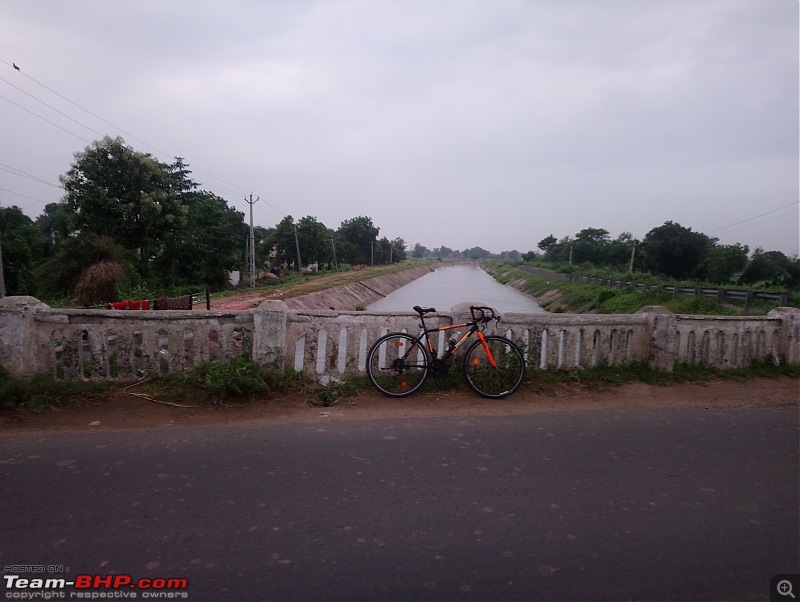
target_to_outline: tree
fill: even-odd
[[[356,264],[371,264],[374,250],[373,246],[379,233],[379,229],[373,223],[370,217],[359,216],[342,222],[337,232],[337,243],[342,244],[342,260],[347,263]]]
[[[44,212],[36,219],[36,224],[41,234],[45,239],[43,251],[44,258],[48,258],[54,255],[58,250],[61,244],[75,228],[73,222],[74,214],[68,211],[65,203],[50,203],[45,206]]]
[[[375,242],[374,253],[374,260],[375,264],[383,264],[396,263],[405,260],[405,242],[401,237],[390,241],[387,237],[384,237]]]
[[[36,265],[41,261],[45,240],[32,220],[25,215],[19,207],[0,207],[0,243],[2,258],[2,267],[6,295],[33,295],[36,291],[36,283],[33,272]]]
[[[406,260],[406,243],[402,237],[398,237],[392,240],[392,249],[391,258],[393,263],[401,262]]]
[[[789,289],[795,289],[800,287],[800,261],[797,257],[791,258],[778,251],[764,251],[758,247],[753,253],[750,261],[744,269],[739,280],[744,284],[751,284],[763,283],[767,286],[781,287]]]
[[[551,233],[550,235],[546,237],[539,242],[537,246],[541,250],[546,254],[550,251],[552,247],[556,244],[557,240]]]
[[[266,228],[259,226],[254,226],[255,252],[256,271],[261,267],[269,268],[272,256],[272,251],[271,242],[275,232],[275,228]],[[246,243],[241,243],[243,250],[246,246]],[[249,238],[249,230],[246,236]]]
[[[609,233],[607,230],[598,228],[585,228],[575,235],[573,246],[573,263],[579,263],[588,262],[597,265],[602,265],[607,263],[608,249],[610,242]]]
[[[703,279],[716,284],[728,284],[734,276],[742,272],[747,264],[749,248],[738,244],[733,245],[715,245],[708,253],[699,267],[699,276]]]
[[[427,248],[419,243],[416,243],[413,249],[412,253],[412,257],[416,259],[422,259],[426,254],[428,250]]]
[[[573,241],[571,237],[564,237],[550,246],[545,256],[548,261],[557,262],[567,262],[570,258],[570,251],[573,244]]]
[[[489,258],[490,252],[478,246],[472,248],[463,250],[463,254],[470,259],[484,259]]]
[[[187,209],[186,221],[177,229],[169,244],[168,251],[162,254],[156,264],[161,274],[168,277],[170,284],[205,284],[214,289],[222,289],[229,278],[230,273],[243,263],[245,249],[243,244],[249,232],[244,220],[244,213],[230,207],[224,199],[206,191],[192,191],[181,194],[183,206]]]
[[[630,264],[631,256],[634,250],[634,246],[639,244],[632,234],[628,232],[624,232],[615,239],[606,245],[604,253],[604,262],[608,265],[627,268]]]
[[[437,249],[433,251],[436,257],[442,259],[447,259],[453,257],[455,253],[453,250],[443,245]]]
[[[171,164],[163,164],[149,155],[136,152],[120,138],[105,137],[77,153],[69,171],[60,178],[66,192],[62,203],[47,206],[38,224],[47,238],[46,252],[52,260],[42,270],[61,293],[69,281],[74,285],[76,268],[82,273],[92,264],[77,265],[75,261],[120,261],[132,282],[145,283],[152,291],[167,286],[206,284],[213,288],[220,288],[228,281],[228,273],[242,264],[246,231],[243,213],[230,207],[224,199],[199,188],[191,178],[189,166],[179,157]]]
[[[654,274],[660,274],[679,279],[693,276],[707,253],[713,245],[712,239],[702,233],[698,233],[671,221],[667,221],[661,226],[652,229],[644,236],[643,247],[646,253],[646,268]]]
[[[326,226],[313,217],[307,216],[301,219],[297,225],[297,231],[301,255],[301,260],[307,265],[313,263],[320,265],[331,262],[332,249],[330,241],[329,230]]]
[[[69,171],[59,179],[66,190],[65,201],[67,209],[73,213],[71,227],[82,236],[91,235],[113,238],[123,249],[135,250],[140,263],[143,267],[160,254],[175,232],[185,222],[187,210],[179,200],[181,179],[183,166],[180,162],[172,172],[149,155],[136,152],[125,144],[121,138],[105,137],[75,155],[75,161]]]
[[[113,263],[121,266],[125,280],[120,282],[121,286],[138,284],[140,280],[138,273],[132,266],[133,255],[124,249],[115,241],[108,237],[89,234],[82,236],[72,236],[65,239],[56,253],[36,269],[35,276],[45,297],[57,298],[72,297],[73,292],[81,277],[92,265]],[[89,303],[104,301],[116,301],[116,298],[97,299]]]
[[[288,266],[294,265],[296,270],[299,266],[297,264],[297,259],[295,233],[295,225],[293,217],[290,215],[285,217],[279,222],[274,230],[272,237],[271,246],[274,249],[276,261],[280,264],[285,264]]]

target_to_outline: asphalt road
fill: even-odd
[[[6,576],[76,579],[76,575],[129,575],[134,581],[143,578],[186,578],[188,590],[63,589],[67,599],[77,593],[101,593],[127,597],[171,593],[192,600],[469,600],[769,599],[769,579],[776,573],[797,572],[800,563],[797,407],[755,409],[650,409],[578,410],[509,417],[462,417],[357,421],[321,417],[316,423],[10,435],[0,435],[0,551]],[[5,597],[40,591],[5,578]],[[23,573],[18,565],[39,565],[45,572]]]

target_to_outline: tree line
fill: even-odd
[[[557,239],[551,234],[538,243],[539,252],[531,251],[522,256],[527,261],[539,259],[562,264],[597,266],[644,272],[674,280],[698,280],[720,285],[758,285],[792,290],[800,288],[800,259],[796,256],[790,257],[779,251],[766,251],[758,247],[750,254],[749,246],[738,244],[720,244],[719,240],[668,220],[663,225],[653,228],[639,241],[626,231],[613,240],[606,229],[586,228],[574,235]]]
[[[16,206],[0,208],[0,246],[6,295],[33,295],[48,299],[71,299],[83,305],[115,300],[119,297],[207,285],[214,291],[226,286],[231,271],[246,269],[249,228],[243,213],[229,206],[225,199],[202,189],[191,177],[189,166],[179,157],[170,165],[131,148],[120,138],[105,137],[75,154],[72,166],[60,179],[65,192],[60,202],[46,205],[42,214],[33,221]],[[288,215],[274,228],[254,227],[257,272],[279,265],[292,270],[311,264],[331,268],[338,264],[383,264],[405,260],[405,242],[401,239],[378,238],[379,230],[369,217],[361,216],[343,221],[337,230],[329,228],[310,215],[297,221]]]
[[[83,305],[114,300],[120,296],[149,296],[159,292],[206,285],[216,291],[226,286],[231,271],[246,271],[249,228],[243,212],[230,207],[223,198],[202,189],[191,177],[189,166],[180,158],[169,164],[132,149],[120,138],[105,137],[75,154],[72,166],[60,179],[65,192],[60,202],[48,204],[40,216],[32,221],[17,207],[0,207],[0,245],[6,295],[28,294],[51,300],[71,299]],[[777,251],[749,250],[748,246],[719,244],[719,240],[669,221],[650,230],[640,242],[626,231],[613,240],[606,229],[587,228],[558,240],[552,233],[537,244],[538,251],[505,251],[496,255],[478,246],[457,251],[443,245],[432,250],[416,242],[410,253],[413,258],[468,259],[522,259],[640,271],[677,280],[695,279],[721,285],[738,284],[800,289],[800,260]],[[332,270],[340,264],[387,264],[406,260],[406,242],[401,238],[387,239],[369,217],[360,216],[345,220],[334,230],[312,217],[285,216],[274,228],[254,227],[254,250],[258,272],[278,265],[293,271],[311,264]]]

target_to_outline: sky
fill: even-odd
[[[64,194],[58,181],[85,147],[106,135],[122,137],[130,147],[169,163],[182,156],[200,185],[247,214],[252,193],[255,226],[273,227],[285,216],[312,216],[334,230],[345,220],[367,215],[386,237],[433,248],[530,251],[547,235],[572,236],[584,228],[605,228],[613,239],[627,231],[639,239],[668,220],[732,244],[799,253],[799,5],[797,0],[143,0],[130,3],[81,0],[0,0],[0,203],[21,208],[33,219]]]

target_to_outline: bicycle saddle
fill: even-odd
[[[417,305],[413,307],[414,311],[422,315],[423,314],[432,312],[436,312],[436,308],[428,307],[424,308]]]

